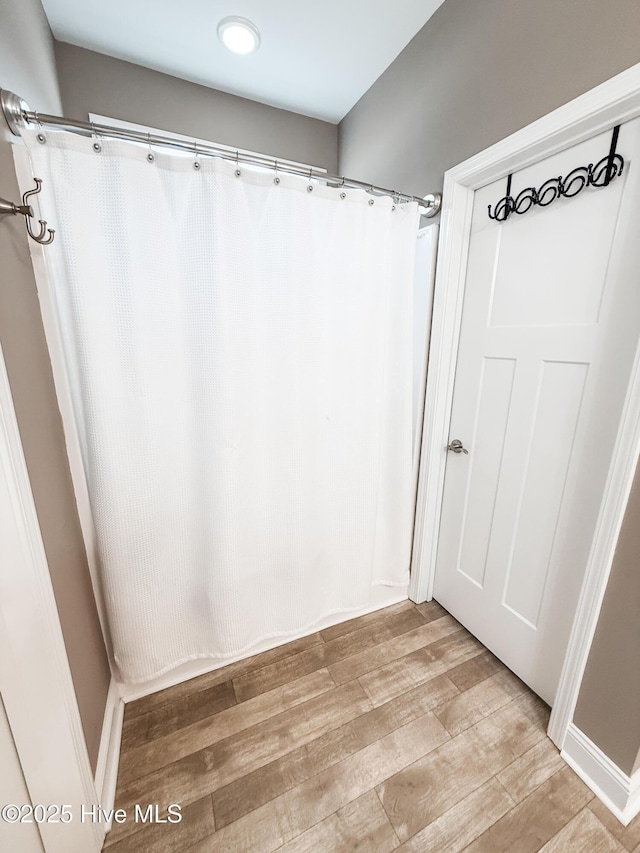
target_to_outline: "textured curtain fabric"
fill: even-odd
[[[296,177],[260,172],[218,159],[174,154],[116,140],[86,138],[47,130],[44,145],[26,133],[35,175],[44,178],[42,208],[57,234],[47,253],[98,540],[103,587],[116,661],[125,682],[148,681],[187,660],[236,656],[261,641],[300,634],[326,616],[366,608],[375,585],[407,585],[412,521],[412,287],[418,213],[416,205],[401,205],[357,191],[328,188]]]

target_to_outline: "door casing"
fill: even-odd
[[[457,355],[460,332],[474,193],[481,187],[640,115],[640,64],[636,65],[444,173],[445,175],[426,392],[409,596],[415,603],[432,599],[433,591]],[[549,737],[562,749],[573,714],[605,591],[619,533],[640,453],[640,343],[633,365],[605,489],[548,730]]]

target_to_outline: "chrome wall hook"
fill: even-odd
[[[9,215],[23,215],[25,219],[26,230],[32,239],[42,245],[47,245],[53,242],[55,231],[54,229],[48,229],[46,220],[38,220],[40,228],[38,234],[31,228],[31,222],[34,217],[34,212],[32,207],[28,202],[29,198],[41,192],[42,180],[38,178],[34,178],[36,188],[25,192],[22,197],[22,205],[17,205],[5,199],[0,198],[0,218]]]

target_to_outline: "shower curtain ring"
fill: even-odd
[[[96,139],[99,135],[96,130],[95,123],[91,120],[91,128],[92,134],[95,140],[92,147],[97,153],[101,152],[102,148],[101,143]]]
[[[154,155],[152,151],[151,140],[151,135],[149,131],[147,135],[148,139],[148,145],[149,151],[147,155],[147,159],[150,163],[154,161]]]
[[[46,143],[46,137],[43,131],[43,127],[39,118],[39,114],[37,110],[35,110],[35,120],[37,124],[39,131],[36,136],[38,142],[42,144]]]
[[[197,140],[194,140],[195,159],[193,164],[193,168],[197,171],[201,168],[201,164],[199,160],[199,156],[198,145]]]
[[[280,178],[278,174],[278,162],[276,158],[274,161],[274,170],[275,174],[274,179],[274,184],[278,185],[280,182]]]

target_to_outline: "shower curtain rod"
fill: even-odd
[[[441,193],[430,193],[422,197],[415,196],[387,189],[360,181],[330,174],[316,169],[298,166],[280,161],[275,158],[232,151],[212,144],[195,142],[186,138],[177,139],[156,134],[124,129],[92,122],[86,122],[38,112],[31,110],[24,100],[12,92],[2,89],[0,93],[0,106],[12,134],[19,136],[23,128],[29,126],[48,126],[88,136],[109,137],[187,151],[200,155],[213,156],[228,160],[247,163],[273,169],[283,173],[298,175],[342,187],[361,189],[376,195],[389,196],[400,202],[414,202],[425,211],[423,215],[431,219],[440,212],[442,200]]]

